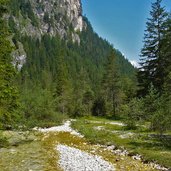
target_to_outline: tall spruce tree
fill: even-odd
[[[57,66],[56,81],[54,97],[55,97],[56,101],[57,110],[62,113],[67,113],[70,99],[71,94],[71,85],[69,81],[67,68],[64,60],[65,52],[62,50],[61,50],[57,59]]]
[[[162,48],[162,40],[164,36],[166,28],[166,23],[168,14],[166,13],[165,8],[161,6],[161,4],[162,0],[156,0],[156,2],[152,3],[152,9],[150,13],[151,18],[148,18],[148,20],[146,24],[146,28],[144,38],[144,47],[142,48],[140,62],[141,67],[138,74],[138,79],[140,88],[139,93],[139,94],[143,96],[147,94],[149,89],[149,85],[152,83],[153,84],[155,89],[159,91],[160,91],[163,83],[163,71],[160,66],[162,65],[161,60],[163,59]]]
[[[159,62],[160,62],[160,64],[159,73],[163,73],[162,77],[162,81],[164,82],[168,82],[169,76],[169,75],[171,72],[171,13],[167,21],[166,26],[165,32],[162,42],[162,57]]]
[[[15,74],[16,74],[14,66],[12,64],[12,58],[11,56],[12,48],[10,44],[10,41],[8,40],[9,34],[6,21],[3,18],[4,14],[6,11],[6,1],[0,0],[0,127],[4,128],[8,125],[12,125],[13,122],[16,118],[15,111],[17,109],[18,105],[17,91],[13,83],[14,83]]]
[[[121,92],[120,79],[120,75],[119,75],[117,66],[116,61],[116,53],[113,49],[112,51],[108,57],[106,65],[105,69],[106,68],[102,84],[103,84],[103,93],[107,103],[107,107],[109,112],[112,112],[113,116],[116,116],[116,113],[118,109],[119,105],[121,101]]]

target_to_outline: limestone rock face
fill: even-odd
[[[21,36],[27,35],[36,38],[41,39],[42,35],[48,34],[52,37],[58,35],[63,39],[67,40],[71,39],[75,43],[80,44],[80,40],[79,33],[86,29],[86,23],[83,21],[81,0],[18,0],[17,3],[19,11],[18,10],[18,15],[13,15],[12,12],[9,16],[9,20],[12,20],[13,23],[15,23],[15,29],[18,30]],[[26,53],[24,51],[22,45],[13,53],[14,59],[14,65],[17,65],[18,69],[20,70],[27,59]]]
[[[44,34],[47,33],[51,35],[51,36],[55,36],[57,34],[61,36],[62,38],[66,38],[68,36],[69,32],[73,33],[69,35],[75,35],[71,37],[77,37],[77,39],[74,39],[73,42],[78,41],[79,43],[78,36],[74,34],[79,31],[80,32],[85,28],[86,28],[82,15],[82,5],[80,0],[25,0],[26,3],[29,3],[34,15],[34,22],[33,19],[29,16],[25,19],[21,14],[18,18],[13,16],[16,26],[21,33],[33,36],[40,37]],[[36,19],[36,23],[35,25],[35,21]],[[25,20],[24,22],[22,21]]]

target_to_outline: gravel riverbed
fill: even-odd
[[[92,155],[75,148],[64,145],[59,145],[55,148],[60,152],[60,158],[59,163],[62,168],[66,171],[115,171],[115,169],[113,165],[108,162],[104,160],[99,156],[95,155]]]
[[[39,131],[43,133],[54,132],[68,132],[72,135],[78,136],[82,138],[83,138],[83,135],[82,135],[76,131],[72,129],[70,125],[71,125],[71,121],[66,121],[63,125],[49,128],[35,128],[33,129]]]
[[[59,156],[58,164],[59,164],[61,169],[65,171],[114,171],[118,169],[118,165],[114,164],[111,163],[105,160],[100,156],[95,154],[91,154],[80,149],[74,146],[74,148],[72,143],[71,142],[71,146],[64,143],[58,143],[56,144],[55,145],[55,150],[58,152]],[[66,132],[70,133],[72,135],[82,139],[84,136],[79,133],[73,129],[71,127],[71,121],[66,121],[63,125],[49,128],[35,128],[33,129],[41,132],[45,134],[45,138],[50,133],[61,132],[65,133]],[[115,155],[124,157],[128,156],[128,152],[125,150],[116,149],[115,146],[107,146],[99,145],[99,148],[104,148],[104,150],[108,150],[109,151]],[[153,170],[157,169],[158,170],[167,170],[167,169],[153,163],[149,164],[143,166],[150,168]],[[135,160],[140,161],[140,162],[137,162],[137,164],[142,165],[141,160],[141,156],[136,155],[131,158],[135,161]],[[122,125],[119,123],[113,123],[115,124]],[[144,167],[143,171],[146,170]],[[116,159],[116,161],[120,161],[118,160]]]
[[[59,155],[60,158],[59,163],[61,167],[64,171],[115,171],[115,169],[113,165],[106,161],[102,159],[102,157],[96,155],[92,155],[88,153],[75,148],[60,144],[56,146],[56,150],[59,152],[60,156]],[[72,135],[74,135],[82,138],[83,136],[79,133],[71,128],[71,121],[68,121],[63,124],[63,125],[55,127],[47,128],[34,128],[34,130],[37,130],[43,133],[54,132],[68,132]]]

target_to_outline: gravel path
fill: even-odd
[[[107,124],[112,125],[125,126],[125,124],[121,122],[113,121],[112,122],[100,121],[88,120],[88,122],[98,124]]]
[[[44,133],[53,132],[69,132],[73,135],[78,136],[82,138],[83,136],[79,133],[72,129],[70,125],[71,125],[71,121],[66,121],[63,125],[49,128],[34,128],[34,130],[37,130]]]
[[[64,171],[115,171],[115,169],[113,165],[112,165],[108,162],[104,160],[99,156],[90,154],[75,148],[60,144],[56,146],[56,150],[59,151],[60,157],[59,163],[61,167]],[[34,130],[37,130],[44,133],[53,132],[68,132],[76,136],[83,137],[82,135],[71,128],[71,121],[67,121],[61,126],[54,127],[48,128],[34,128]]]
[[[59,160],[58,162],[61,168],[65,171],[114,171],[116,170],[114,166],[110,163],[102,159],[102,157],[95,155],[90,154],[84,151],[79,150],[79,149],[68,146],[61,144],[56,144],[55,151],[56,149],[59,153]],[[68,132],[72,135],[77,136],[83,138],[83,135],[82,135],[73,129],[71,127],[71,121],[66,121],[63,125],[49,128],[36,128],[32,129],[35,130],[39,131],[48,135],[49,132]],[[104,148],[119,156],[127,156],[128,152],[126,150],[122,151],[124,150],[115,149],[115,146],[109,146],[111,147],[104,146]],[[152,163],[149,165],[152,169],[163,170],[169,170],[154,163]],[[115,125],[124,126],[124,124],[119,122],[109,122],[104,124],[110,124]],[[141,160],[141,156],[135,156],[131,157],[135,160]],[[100,126],[96,128],[100,129],[98,130],[103,130],[103,126]],[[92,121],[92,123],[100,123],[102,122],[96,121]]]
[[[59,162],[60,166],[65,170],[63,171],[115,171],[115,169],[111,164],[104,160],[100,157],[96,155],[92,155],[75,148],[64,145],[59,145],[55,148],[59,151],[60,155],[60,159]]]

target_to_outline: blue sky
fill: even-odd
[[[87,16],[91,23],[95,31],[102,37],[106,39],[124,54],[127,59],[131,60],[138,61],[141,48],[142,48],[143,44],[142,42],[144,33],[146,20],[149,16],[149,12],[151,9],[151,2],[153,2],[156,0],[82,0],[83,10],[83,14]],[[167,10],[171,10],[171,0],[163,0],[163,4]]]

